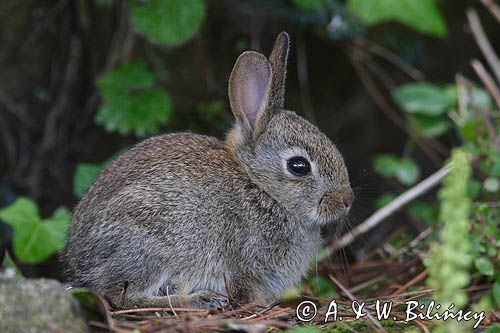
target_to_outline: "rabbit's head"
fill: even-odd
[[[237,59],[229,80],[229,96],[231,108],[236,120],[235,126],[227,138],[227,142],[251,179],[255,183],[289,211],[306,223],[313,225],[323,224],[345,216],[349,210],[353,199],[353,193],[351,189],[348,174],[343,158],[333,143],[315,126],[293,112],[284,110],[284,100],[286,67],[289,45],[289,35],[283,31],[277,38],[269,60],[262,54],[251,51],[245,52]]]

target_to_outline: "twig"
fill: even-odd
[[[369,45],[369,49],[372,53],[376,54],[385,59],[400,69],[405,73],[412,78],[417,81],[421,81],[425,80],[425,75],[396,54],[388,49],[378,44],[371,41],[366,41]]]
[[[483,84],[490,93],[495,101],[498,107],[500,107],[500,92],[498,88],[490,74],[488,73],[484,67],[481,62],[476,59],[471,60],[471,65]]]
[[[455,80],[457,89],[458,101],[458,111],[461,118],[456,120],[457,124],[458,125],[462,125],[467,121],[466,104],[467,104],[466,97],[466,87],[465,78],[460,74],[456,74],[455,76]]]
[[[255,318],[260,316],[264,314],[273,308],[281,303],[281,301],[276,301],[267,307],[257,313],[255,313],[247,317],[240,319],[243,320],[247,320]]]
[[[491,140],[497,147],[498,151],[500,151],[500,139],[495,133],[495,128],[487,110],[486,109],[481,107],[479,110],[485,122],[486,127]]]
[[[392,108],[383,96],[362,64],[358,54],[360,50],[355,48],[352,53],[350,59],[357,74],[361,81],[376,104],[383,113],[399,128],[414,140],[416,143],[431,161],[437,166],[441,165],[442,162],[439,156],[410,131],[407,128],[403,118]]]
[[[367,287],[382,280],[385,280],[386,278],[385,276],[381,275],[361,283],[350,288],[350,292],[354,293]]]
[[[110,306],[106,299],[102,296],[98,294],[94,294],[101,304],[105,314],[107,324],[108,324],[110,331],[122,333],[120,332],[129,332],[123,330],[118,327],[116,322],[115,321],[112,317],[112,313],[110,309]]]
[[[497,81],[500,82],[500,61],[497,56],[488,39],[484,31],[477,13],[474,9],[469,8],[466,13],[469,23],[470,28],[473,34],[474,38],[480,49],[494,73]]]
[[[34,127],[34,124],[29,117],[23,108],[20,107],[4,89],[0,88],[0,101],[4,106],[6,111],[7,111],[16,117],[25,125],[30,129]]]
[[[178,316],[172,305],[171,300],[169,293],[169,291],[168,284],[166,287],[167,299],[171,310],[175,317],[177,317]]]
[[[296,53],[297,59],[297,72],[300,89],[300,93],[302,104],[303,111],[306,118],[311,122],[316,123],[314,111],[311,98],[310,91],[309,79],[307,65],[307,56],[305,44],[303,37],[299,36],[297,39]]]
[[[290,307],[286,307],[288,308],[284,308],[260,317],[250,319],[249,322],[253,322],[267,319],[271,317],[273,317],[283,313],[291,309]]]
[[[418,245],[420,241],[424,239],[429,236],[432,232],[432,228],[426,228],[426,229],[421,232],[421,233],[406,246],[401,248],[398,250],[398,254],[400,255],[412,249]]]
[[[48,27],[52,22],[62,11],[66,7],[70,0],[60,0],[50,9],[45,17],[41,23],[37,25],[35,29],[25,41],[20,48],[21,52],[25,52],[33,41],[35,40],[37,36],[40,32]]]
[[[173,311],[180,312],[208,312],[208,310],[192,308],[173,308],[171,307],[167,308],[159,307],[156,307],[152,308],[137,308],[121,310],[111,312],[112,315],[126,314],[130,313],[149,312],[169,312],[167,311],[175,312]]]
[[[424,333],[430,333],[429,329],[428,329],[422,321],[417,319],[416,321],[415,319],[415,324],[420,327],[423,332]]]
[[[392,295],[396,296],[397,295],[402,292],[407,290],[410,287],[419,282],[427,277],[428,273],[427,268],[420,273],[405,284],[397,289]]]
[[[329,273],[329,278],[349,297],[351,301],[355,301],[355,298],[353,294],[344,286],[334,277],[330,274]],[[379,330],[383,332],[387,332],[379,322],[372,316],[370,312],[366,312],[367,316],[370,320]]]
[[[378,210],[372,215],[349,233],[342,237],[330,247],[329,246],[319,260],[321,261],[327,258],[336,251],[350,244],[359,236],[366,233],[388,217],[400,209],[413,200],[427,192],[435,186],[447,175],[451,168],[448,164],[412,188],[400,195],[387,205]]]
[[[497,20],[500,24],[500,7],[492,0],[481,0],[481,1],[483,4]]]

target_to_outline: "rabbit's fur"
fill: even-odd
[[[278,37],[269,60],[257,52],[245,52],[238,58],[229,81],[229,99],[237,123],[224,141],[211,137],[186,133],[162,135],[148,139],[121,155],[102,172],[75,209],[69,235],[69,241],[63,258],[70,280],[74,283],[103,293],[117,305],[124,307],[139,306],[175,307],[180,306],[207,308],[222,305],[227,299],[220,295],[228,295],[239,302],[259,301],[268,302],[276,300],[282,291],[300,281],[320,244],[320,226],[347,214],[352,200],[352,192],[343,158],[333,144],[318,128],[292,112],[284,110],[284,88],[289,39],[284,31]],[[311,162],[311,174],[299,177],[287,172],[287,159],[293,156],[303,156]]]

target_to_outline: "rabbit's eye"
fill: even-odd
[[[287,162],[287,167],[288,171],[294,175],[299,176],[304,176],[310,173],[311,171],[311,167],[309,162],[306,158],[299,156],[294,156],[296,157],[291,157]]]

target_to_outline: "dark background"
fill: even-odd
[[[227,81],[236,57],[245,49],[253,49],[269,55],[275,37],[282,30],[288,31],[292,42],[288,70],[286,106],[316,123],[338,146],[346,161],[356,193],[356,199],[348,225],[354,225],[375,211],[373,200],[386,191],[401,191],[399,185],[378,177],[373,171],[372,160],[374,155],[382,152],[400,155],[406,149],[413,149],[425,177],[433,172],[446,157],[447,152],[437,155],[438,161],[432,161],[417,148],[408,147],[407,135],[378,108],[362,83],[352,64],[354,45],[364,42],[352,34],[343,38],[333,39],[325,33],[322,22],[302,17],[290,8],[288,1],[206,1],[207,13],[200,31],[187,42],[175,47],[165,48],[146,41],[131,25],[126,2],[115,1],[103,6],[94,1],[33,1],[1,0],[0,5],[0,207],[9,204],[20,194],[36,200],[43,216],[48,216],[59,206],[74,207],[77,201],[72,189],[74,171],[78,163],[100,163],[118,151],[138,142],[139,138],[109,133],[92,120],[101,100],[95,86],[95,79],[107,70],[128,61],[143,57],[157,76],[157,85],[167,91],[173,102],[173,116],[162,132],[189,131],[222,137],[233,121],[227,99]],[[466,26],[465,9],[471,5],[477,9],[492,42],[500,41],[500,34],[494,21],[476,1],[450,0],[437,2],[448,27],[448,36],[443,39],[427,37],[397,23],[382,24],[364,31],[360,36],[390,49],[423,73],[426,81],[438,83],[453,82],[457,71],[473,77],[469,64],[470,58],[481,56]],[[395,217],[370,236],[366,236],[355,248],[364,248],[378,241],[396,225],[405,220]],[[396,85],[413,80],[383,59],[377,58],[377,64],[387,72]],[[209,119],[200,116],[199,105],[219,100],[224,103],[224,111]],[[45,266],[30,269],[29,275],[53,275],[54,260]],[[439,139],[441,144],[451,147],[456,141],[454,134],[450,133]],[[308,81],[298,77],[298,70],[306,70]],[[434,200],[430,194],[425,200]]]

